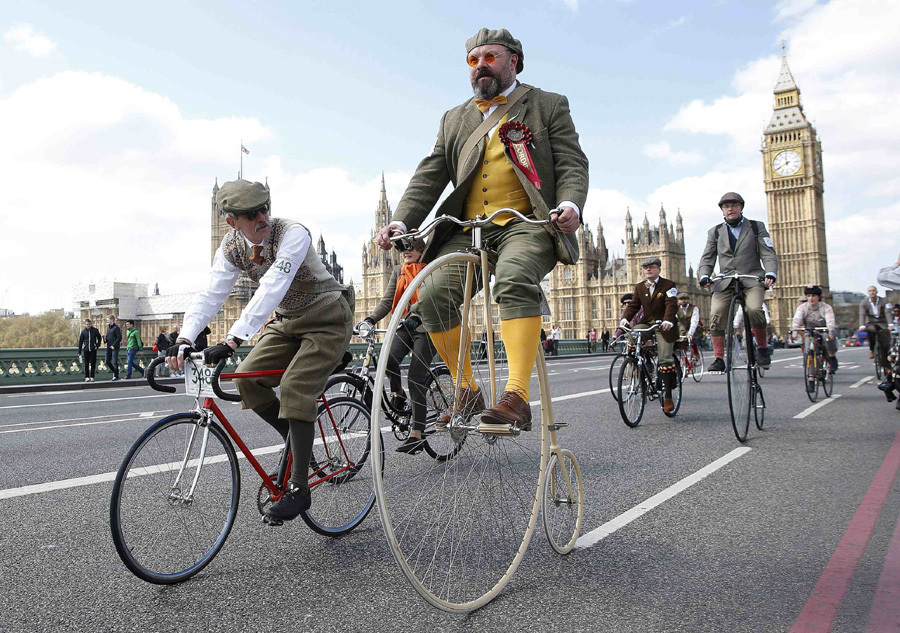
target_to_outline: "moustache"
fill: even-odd
[[[258,231],[263,229],[269,227],[269,223],[268,222],[265,222],[258,224],[255,230]]]
[[[489,69],[483,68],[476,73],[475,80],[477,80],[486,77],[497,79],[497,77],[495,73]]]

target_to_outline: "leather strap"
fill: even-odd
[[[457,186],[462,178],[461,170],[468,156],[477,144],[502,118],[531,88],[521,84],[508,95],[507,104],[498,106],[491,115],[490,115],[477,127],[466,141],[458,157],[457,170]]]

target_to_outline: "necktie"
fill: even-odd
[[[504,95],[499,95],[490,100],[475,99],[476,106],[482,113],[486,113],[490,108],[493,104],[502,105],[507,103],[507,97]]]
[[[248,258],[251,262],[258,265],[262,264],[263,260],[261,254],[263,249],[263,245],[252,245],[252,255]]]

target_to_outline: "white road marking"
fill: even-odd
[[[0,406],[0,409],[14,409],[39,407],[60,406],[77,405],[92,404],[102,402],[108,402],[130,400],[151,398],[174,397],[180,396],[186,397],[184,393],[174,393],[170,394],[149,395],[118,398],[112,398],[77,401],[61,402],[37,404],[11,405]]]
[[[44,420],[29,422],[9,424],[0,425],[0,428],[18,427],[42,424],[57,424],[71,422],[79,422],[93,420],[100,420],[104,418],[111,418],[120,417],[126,414],[118,413],[116,414],[110,414],[78,418],[51,420],[48,421]],[[136,415],[140,418],[152,417],[157,414],[170,412],[173,410],[153,410],[127,415]]]
[[[592,546],[661,504],[687,489],[734,460],[750,451],[750,447],[741,447],[734,450],[635,506],[624,513],[580,537],[576,543],[575,548],[587,548]]]
[[[792,417],[796,419],[802,419],[806,417],[817,410],[823,407],[841,397],[841,394],[835,394],[830,397],[809,407],[802,412]]]
[[[868,377],[864,378],[849,386],[850,389],[854,389],[858,388],[864,384],[869,383],[872,379],[871,375]]]
[[[38,431],[62,428],[66,428],[104,424],[123,422],[142,421],[150,416],[139,416],[137,417],[129,417],[107,420],[103,420],[87,422],[79,422],[38,427],[15,429],[0,431],[0,434],[16,433]]]

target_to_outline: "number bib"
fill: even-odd
[[[214,368],[205,366],[201,360],[197,360],[185,359],[184,366],[185,391],[186,395],[197,397],[207,397],[212,398],[216,397],[211,385],[211,378]]]

